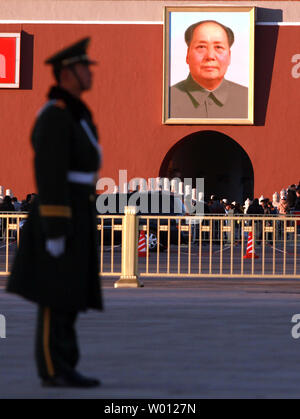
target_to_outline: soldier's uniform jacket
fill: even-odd
[[[55,87],[50,90],[49,101],[39,113],[32,135],[32,142],[35,153],[34,163],[38,194],[21,235],[20,245],[13,266],[7,289],[41,305],[65,311],[76,311],[91,308],[102,309],[99,281],[99,272],[96,235],[95,181],[101,158],[97,140],[97,133],[89,110],[81,101],[59,87]],[[56,259],[45,250],[45,239],[66,236],[66,249],[64,254]]]

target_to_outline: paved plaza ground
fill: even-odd
[[[100,388],[90,390],[58,389],[42,389],[36,376],[33,354],[33,344],[36,306],[4,291],[5,280],[0,279],[0,313],[6,317],[7,337],[0,340],[0,398],[103,398],[107,399],[168,398],[176,399],[205,398],[300,398],[300,339],[294,339],[291,334],[293,314],[300,313],[300,281],[274,280],[154,280],[149,278],[144,280],[145,287],[137,289],[113,289],[114,279],[103,280],[105,311],[101,313],[91,311],[80,316],[78,326],[81,351],[80,371],[100,378],[103,384]]]

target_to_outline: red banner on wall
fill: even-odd
[[[20,59],[20,33],[0,33],[0,87],[9,88],[15,88],[19,87]]]

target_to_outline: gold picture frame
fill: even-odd
[[[20,88],[20,55],[21,33],[0,33],[0,39],[9,40],[14,42],[15,51],[13,52],[15,53],[13,62],[14,66],[14,75],[13,73],[14,79],[10,82],[3,82],[3,79],[5,79],[5,74],[6,70],[6,56],[2,52],[0,45],[0,88]],[[10,63],[9,67],[12,72],[12,64]]]
[[[164,7],[164,58],[163,81],[163,124],[203,124],[250,125],[254,124],[254,43],[255,21],[255,7],[236,6],[220,7],[211,7],[199,6],[183,7]],[[216,42],[212,39],[214,43],[212,49],[213,58],[201,58],[201,60],[211,60],[217,63],[215,67],[209,63],[205,68],[206,73],[199,73],[200,64],[194,60],[196,48],[202,48],[201,51],[210,49],[204,38],[204,47],[196,31],[199,25],[195,26],[194,32],[186,30],[193,25],[206,20],[216,22],[202,25],[202,31],[210,25],[214,27],[221,27],[221,31],[225,34],[227,54],[227,61],[225,75],[221,72],[222,62],[219,66],[218,56],[214,57],[214,53]],[[208,81],[209,89],[205,84],[208,78],[213,79],[216,75],[216,81]],[[193,33],[185,41],[186,32]],[[199,79],[203,80],[204,75],[204,87],[200,85]],[[228,29],[233,36],[229,42]],[[211,88],[212,84],[221,83],[215,88]]]

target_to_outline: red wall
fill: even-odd
[[[298,165],[300,148],[298,139],[299,125],[299,80],[291,77],[292,55],[299,53],[300,26],[256,26],[255,99],[255,126],[162,126],[163,25],[87,25],[37,24],[9,25],[1,24],[0,32],[26,32],[21,45],[23,52],[21,67],[23,89],[0,89],[0,142],[1,146],[0,161],[0,185],[12,189],[19,199],[35,189],[32,168],[32,154],[30,142],[30,131],[37,111],[43,105],[47,91],[53,79],[49,67],[44,65],[44,60],[59,49],[85,36],[92,36],[90,55],[100,63],[95,69],[94,88],[84,96],[92,109],[99,129],[104,155],[104,164],[100,176],[118,178],[118,169],[127,169],[129,178],[139,176],[146,178],[158,176],[160,166],[168,150],[184,136],[197,131],[212,129],[228,135],[240,144],[248,154],[253,164],[255,180],[255,196],[262,194],[269,196],[275,191],[300,180]],[[31,39],[33,43],[33,64],[31,57]],[[31,87],[31,65],[33,69]]]

